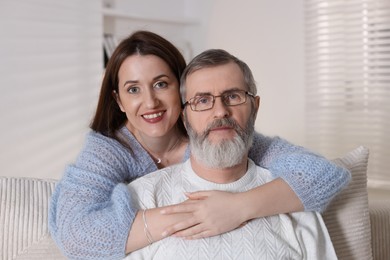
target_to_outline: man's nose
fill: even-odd
[[[222,118],[226,117],[230,115],[230,110],[229,106],[226,105],[223,101],[222,97],[215,97],[213,109],[214,115],[217,118]]]

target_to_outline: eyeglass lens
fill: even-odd
[[[211,109],[214,105],[215,99],[218,97],[220,97],[225,105],[228,106],[233,106],[242,104],[246,102],[246,92],[242,90],[236,90],[232,91],[228,91],[223,93],[219,96],[216,96],[209,94],[198,95],[191,99],[190,104],[191,108],[195,111],[199,111]]]

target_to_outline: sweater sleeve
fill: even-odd
[[[306,211],[317,211],[322,212],[333,198],[339,192],[349,183],[351,176],[349,171],[333,163],[325,158],[302,147],[294,145],[278,137],[266,137],[256,132],[252,147],[249,153],[249,157],[257,164],[262,167],[269,169],[275,178],[279,177],[288,183],[300,199],[303,204]]]
[[[129,230],[137,212],[131,206],[131,198],[125,183],[149,171],[141,166],[146,164],[132,161],[128,152],[116,141],[92,132],[87,137],[86,144],[75,163],[66,168],[64,175],[55,188],[51,201],[49,215],[49,229],[53,238],[65,256],[71,259],[119,259],[125,257],[125,248]]]

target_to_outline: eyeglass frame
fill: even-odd
[[[231,89],[233,90],[228,90],[223,92],[221,95],[217,95],[217,96],[207,93],[208,94],[202,94],[205,96],[209,96],[213,98],[212,100],[212,104],[210,108],[199,110],[195,110],[192,105],[191,101],[198,97],[203,95],[195,95],[195,96],[191,98],[183,104],[183,108],[189,105],[192,111],[196,112],[200,112],[210,110],[214,107],[215,102],[216,98],[220,97],[224,105],[229,107],[234,106],[242,105],[242,104],[246,103],[247,99],[247,96],[249,96],[253,98],[255,98],[255,94],[249,91],[238,89]],[[222,98],[226,93],[233,92],[244,92],[245,96],[244,95],[245,98],[243,102],[238,104],[231,105],[226,103],[224,99]]]

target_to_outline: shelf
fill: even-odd
[[[190,19],[186,17],[179,17],[173,18],[169,17],[165,18],[157,17],[150,17],[139,15],[132,14],[118,10],[117,10],[110,8],[103,8],[103,14],[105,17],[109,17],[127,19],[137,20],[142,21],[146,21],[163,23],[167,23],[183,25],[195,25],[199,23],[199,22],[194,19]]]

